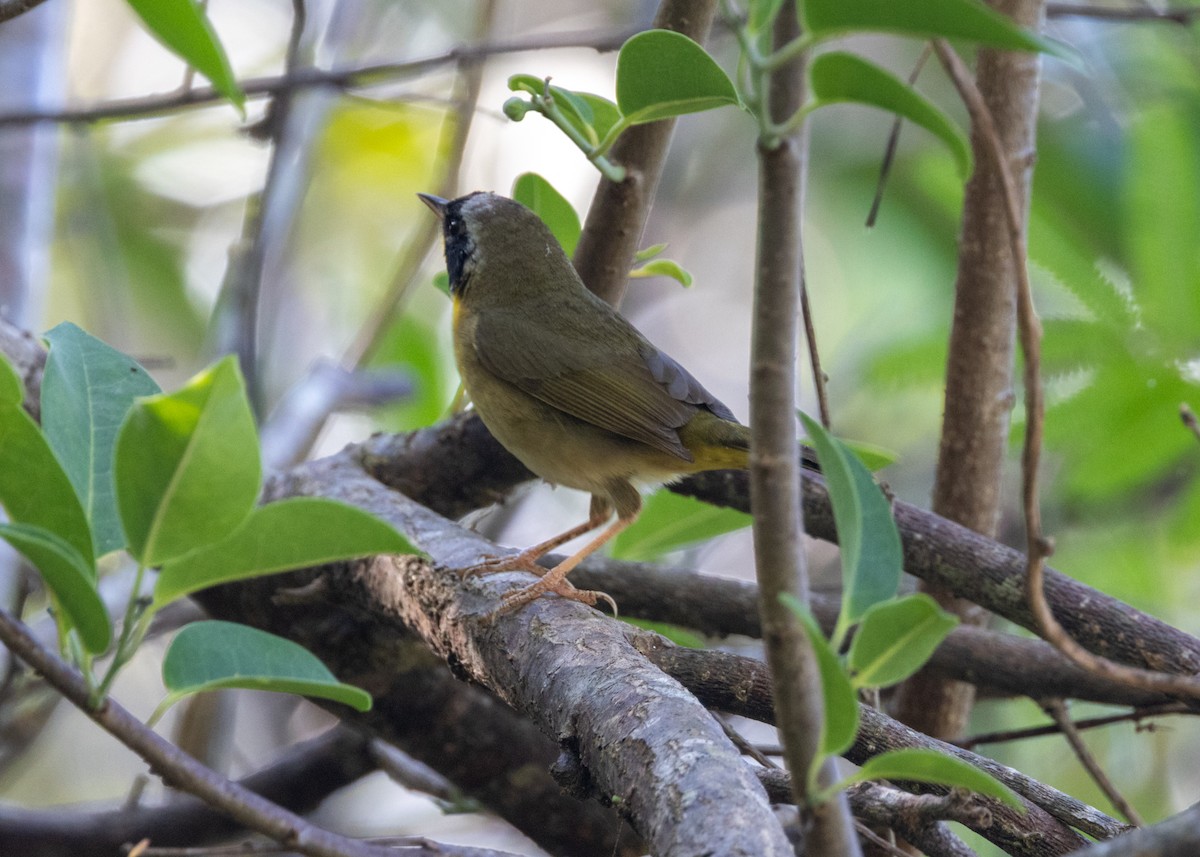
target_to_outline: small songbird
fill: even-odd
[[[570,570],[636,520],[642,505],[637,485],[660,483],[701,471],[747,467],[750,431],[681,365],[653,345],[609,305],[586,288],[552,233],[535,213],[519,203],[495,194],[478,192],[450,201],[426,194],[418,195],[442,221],[446,262],[453,304],[453,341],[457,365],[465,387],[481,419],[498,441],[546,482],[591,492],[590,516],[586,522],[514,556],[466,569],[466,574],[523,569],[542,576],[539,582],[504,597],[500,611],[515,609],[549,591],[593,606],[600,597],[616,607],[605,593],[575,589],[566,579]],[[575,553],[548,571],[535,563],[544,554],[607,523],[615,510],[616,520]]]

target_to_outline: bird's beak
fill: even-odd
[[[449,201],[433,195],[422,193],[416,194],[435,214],[439,220],[444,219],[445,211]]]

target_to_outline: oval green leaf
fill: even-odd
[[[621,113],[617,105],[607,98],[589,92],[576,92],[575,94],[580,101],[587,105],[591,113],[591,126],[599,140],[603,140],[617,123],[621,121]]]
[[[842,606],[833,638],[837,646],[851,625],[858,622],[870,606],[895,597],[902,570],[902,547],[889,503],[867,469],[844,444],[805,414],[800,414],[805,429],[813,443],[828,487],[834,512],[843,572],[843,591]]]
[[[735,87],[727,75],[698,43],[679,33],[660,29],[646,31],[632,36],[622,47],[617,61],[616,103],[625,118],[632,125],[740,103]]]
[[[155,587],[155,601],[163,604],[204,588],[236,580],[242,580],[288,570],[378,554],[419,553],[409,542],[387,523],[355,507],[324,498],[289,498],[254,509],[237,530],[226,540],[192,552],[163,566]]]
[[[986,772],[957,758],[924,748],[905,748],[884,753],[871,758],[841,785],[881,779],[930,783],[966,789],[997,799],[1020,811],[1024,811],[1024,804],[1013,791]]]
[[[512,198],[534,211],[543,221],[555,236],[568,257],[572,256],[581,234],[581,221],[573,206],[545,179],[536,173],[528,172],[520,175],[513,184]]]
[[[718,507],[665,490],[659,490],[647,499],[637,520],[617,536],[612,543],[612,557],[633,561],[649,561],[657,559],[671,551],[749,526],[753,517],[737,510]]]
[[[813,759],[813,771],[818,770],[824,758],[839,756],[852,745],[857,733],[859,722],[858,704],[853,687],[835,652],[807,608],[791,594],[784,594],[779,598],[800,620],[812,644],[818,664],[822,682],[824,716],[820,746],[821,753]]]
[[[874,605],[864,615],[851,645],[848,658],[852,682],[856,688],[886,687],[902,681],[920,668],[946,636],[958,623],[958,619],[945,611],[927,594],[915,594],[903,598]]]
[[[70,480],[41,431],[21,405],[22,389],[15,372],[7,362],[0,357],[0,385],[3,389],[4,400],[0,401],[0,499],[11,520],[41,527],[64,539],[80,556],[90,570],[94,559],[92,537],[83,508]]]
[[[293,641],[247,626],[223,621],[201,621],[186,626],[174,638],[164,658],[162,673],[164,684],[176,700],[192,693],[222,688],[236,688],[291,693],[341,702],[359,711],[368,711],[372,705],[371,695],[357,687],[341,683],[316,656]]]
[[[934,134],[946,144],[955,157],[961,178],[969,177],[972,166],[972,155],[966,135],[934,104],[885,70],[854,55],[842,52],[832,52],[817,57],[811,65],[810,78],[814,101],[813,108],[836,103],[858,103],[878,107],[906,118]]]
[[[97,654],[106,650],[111,640],[111,625],[107,611],[97,589],[95,571],[72,545],[56,534],[42,527],[19,523],[0,523],[0,536],[17,550],[36,568],[53,594],[69,625],[78,631],[80,639],[87,651]]]
[[[147,28],[162,44],[207,78],[220,93],[240,110],[244,107],[245,96],[235,78],[226,53],[206,14],[194,0],[126,0]]]
[[[977,0],[922,0],[918,2],[896,2],[892,0],[806,0],[801,6],[804,29],[815,38],[824,38],[855,31],[889,32],[922,38],[938,38],[963,39],[999,48],[1066,55],[1066,47],[1019,28],[1012,20]]]
[[[41,388],[41,427],[74,487],[90,523],[97,557],[124,547],[124,536],[117,512],[113,476],[113,462],[116,437],[121,424],[136,398],[161,392],[157,384],[137,362],[66,321],[45,334],[50,346]]]
[[[115,472],[118,507],[129,550],[143,565],[157,565],[229,537],[253,509],[260,488],[261,470],[258,439],[244,385],[234,357],[229,356],[195,377],[177,393],[141,398],[129,412],[119,432],[116,445]]]

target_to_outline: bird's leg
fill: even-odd
[[[612,507],[605,498],[593,494],[588,519],[584,522],[562,533],[511,556],[490,558],[478,564],[461,570],[460,574],[464,577],[518,570],[530,572],[540,577],[547,574],[549,570],[537,564],[538,559],[566,543],[598,528],[612,515]]]
[[[611,606],[613,614],[617,614],[616,602],[604,592],[576,589],[567,579],[567,575],[585,559],[633,523],[641,511],[641,498],[634,486],[625,480],[615,480],[609,486],[609,493],[618,515],[618,519],[579,550],[545,573],[537,583],[504,596],[497,613],[510,612],[530,603],[546,592],[552,592],[562,597],[593,606],[602,598]],[[595,509],[597,499],[594,494],[592,503]]]

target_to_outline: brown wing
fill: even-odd
[[[553,331],[531,321],[527,314],[501,310],[480,318],[475,330],[474,344],[481,361],[489,371],[565,413],[609,431],[649,445],[690,462],[694,456],[682,445],[677,431],[694,415],[698,407],[706,408],[731,421],[735,417],[677,362],[653,346],[622,318],[611,311],[586,314],[586,328],[567,319]]]

